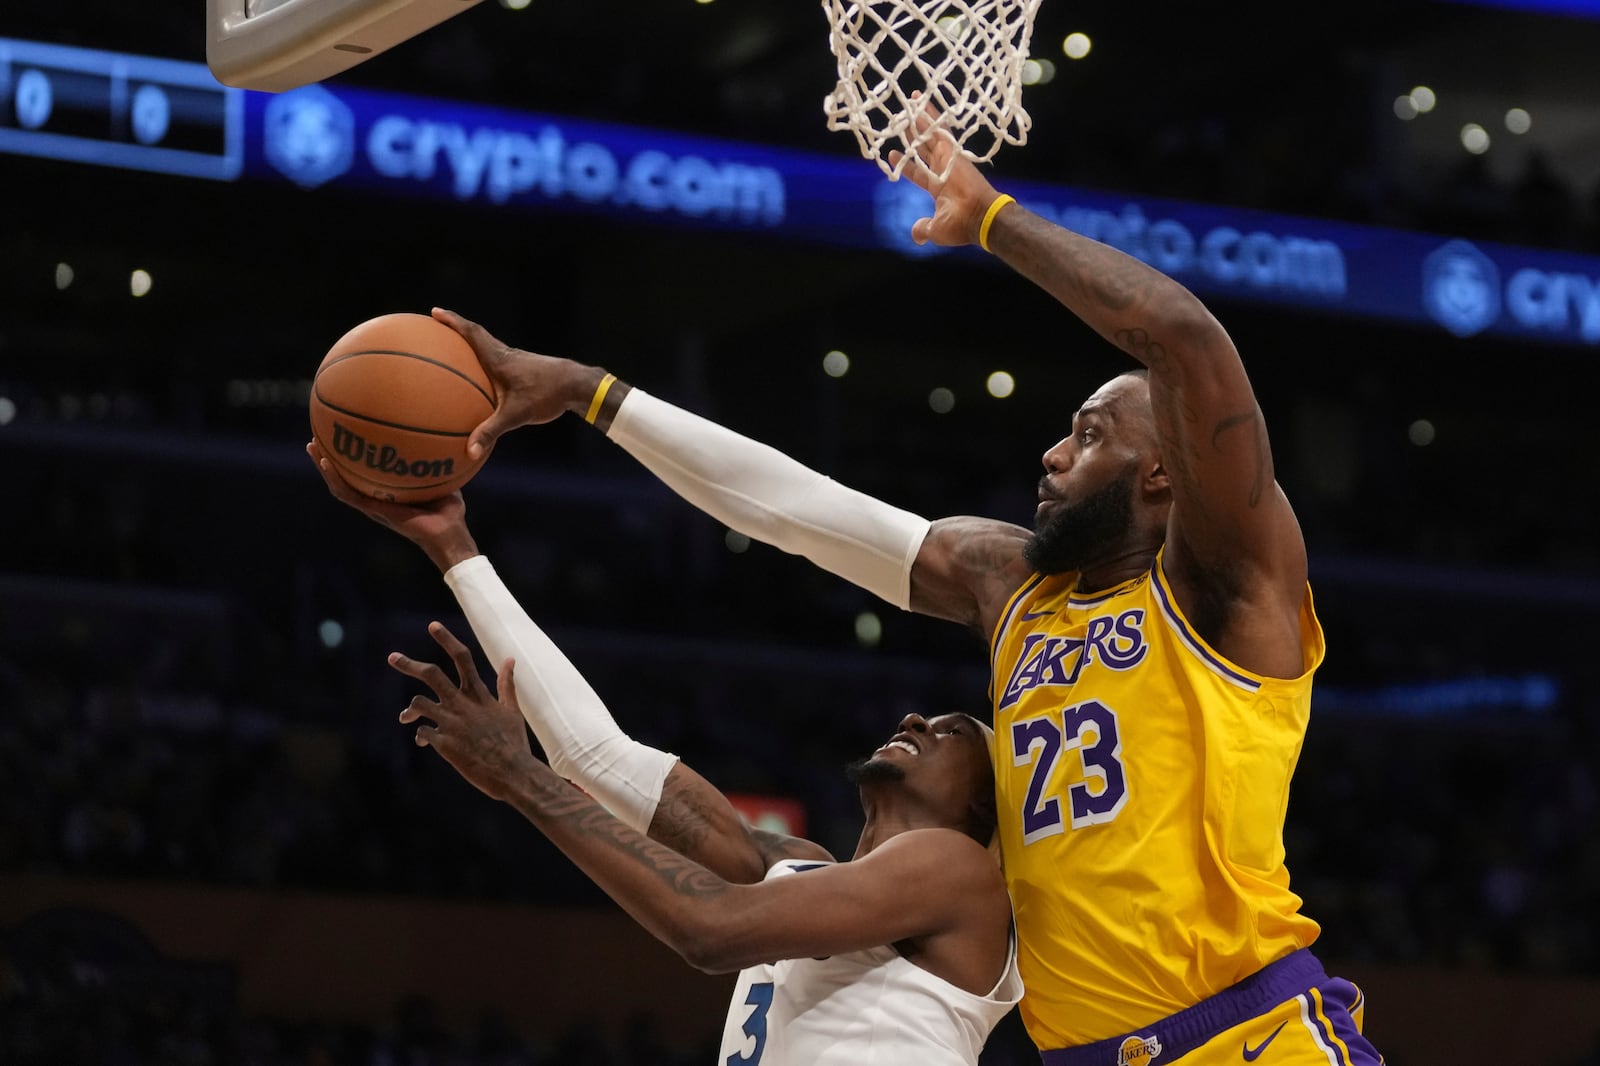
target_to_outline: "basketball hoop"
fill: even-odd
[[[833,28],[829,44],[837,60],[838,86],[823,102],[829,129],[853,132],[864,157],[874,161],[892,179],[898,179],[908,159],[919,155],[918,149],[934,137],[949,136],[961,154],[978,163],[992,158],[1003,144],[1023,145],[1032,121],[1021,105],[1022,74],[1039,0],[821,0]],[[891,165],[886,148],[893,145],[903,148],[901,160]],[[952,153],[937,178],[946,178],[956,155]],[[932,121],[913,123],[919,109]]]

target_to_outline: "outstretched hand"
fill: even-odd
[[[542,424],[554,420],[567,410],[573,382],[583,368],[570,360],[533,353],[511,347],[495,337],[480,325],[448,310],[434,308],[431,316],[456,331],[471,345],[496,389],[495,410],[471,432],[467,446],[468,456],[474,460],[487,453],[504,433],[526,425]]]
[[[915,220],[910,233],[918,245],[930,242],[944,246],[960,246],[977,243],[984,214],[999,194],[969,158],[961,154],[953,137],[941,130],[922,144],[914,157],[906,161],[903,173],[933,197],[933,215]],[[920,105],[921,109],[913,119],[919,136],[933,128],[938,113],[929,101]],[[891,165],[898,166],[904,154],[892,150],[889,157]],[[942,180],[936,177],[954,157],[947,177]],[[913,100],[920,100],[920,94],[913,94]]]
[[[318,443],[314,440],[307,444],[306,449],[329,491],[336,499],[382,525],[399,533],[419,546],[443,571],[464,558],[478,553],[466,525],[464,498],[459,490],[434,500],[415,504],[382,501],[360,492],[344,480]]]
[[[452,681],[438,664],[413,660],[400,653],[390,653],[387,661],[392,668],[429,686],[437,699],[416,695],[398,717],[403,724],[416,724],[415,744],[435,749],[463,777],[492,799],[508,800],[517,782],[525,780],[536,762],[528,742],[513,683],[514,661],[507,658],[496,679],[498,696],[482,682],[473,653],[440,622],[432,622],[428,630],[453,663],[456,680]]]

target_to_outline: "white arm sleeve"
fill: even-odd
[[[687,501],[731,528],[790,553],[800,555],[903,609],[909,609],[911,569],[931,522],[842,485],[771,448],[658,399],[634,387],[621,402],[607,435]]]
[[[487,657],[496,669],[508,658],[515,659],[514,687],[520,707],[556,772],[576,784],[636,831],[647,834],[668,774],[678,758],[635,741],[620,730],[600,698],[575,667],[510,594],[486,557],[479,555],[456,564],[444,576]]]

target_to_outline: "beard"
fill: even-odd
[[[1126,473],[1077,503],[1053,507],[1037,524],[1034,533],[1024,544],[1023,557],[1030,567],[1041,574],[1052,575],[1081,570],[1099,559],[1115,553],[1126,539],[1132,526],[1134,472],[1131,468]]]
[[[860,785],[865,784],[898,781],[905,779],[905,773],[902,767],[888,761],[869,757],[850,763],[845,768],[846,777],[853,784]]]

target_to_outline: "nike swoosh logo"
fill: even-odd
[[[1057,613],[1056,609],[1048,609],[1043,611],[1031,612],[1025,613],[1020,616],[1019,621],[1025,622],[1049,616]]]
[[[1267,1047],[1275,1038],[1287,1023],[1286,1021],[1281,1023],[1272,1033],[1255,1048],[1251,1049],[1246,1041],[1243,1046],[1242,1056],[1246,1062],[1253,1062],[1258,1059]]]

